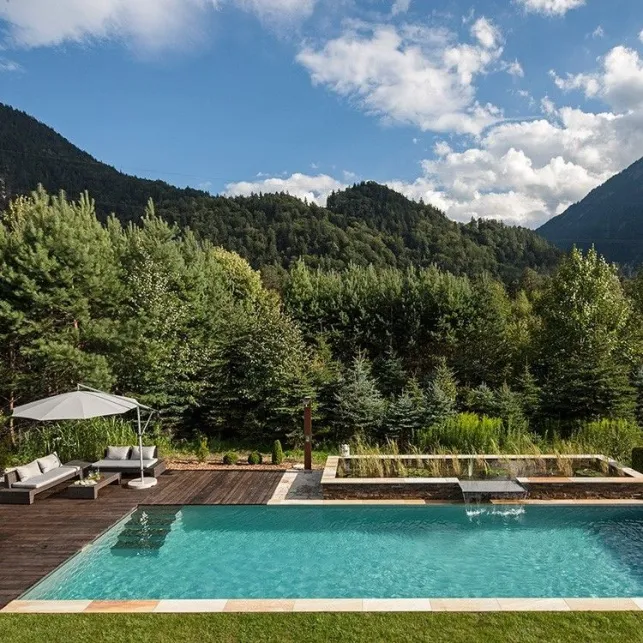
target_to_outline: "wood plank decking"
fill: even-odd
[[[282,477],[283,471],[169,471],[159,477],[159,484],[149,491],[136,491],[113,485],[101,489],[98,500],[75,500],[66,498],[54,489],[48,497],[44,494],[32,505],[0,505],[0,608],[19,596],[30,587],[139,505],[232,504],[267,504]]]

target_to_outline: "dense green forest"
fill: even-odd
[[[538,232],[561,248],[568,249],[575,245],[584,249],[594,246],[611,261],[618,262],[630,270],[637,269],[643,260],[643,158],[642,158],[594,190],[581,201],[569,207],[564,213],[551,219],[539,228]]]
[[[334,445],[357,436],[375,441],[394,439],[430,450],[440,446],[484,450],[522,446],[554,435],[601,438],[591,447],[623,456],[640,439],[637,423],[643,412],[643,277],[622,284],[615,268],[594,252],[571,251],[550,278],[529,274],[512,290],[487,272],[475,277],[457,275],[434,266],[403,268],[349,265],[344,271],[322,270],[297,261],[286,274],[281,295],[266,286],[244,259],[163,221],[150,203],[139,223],[124,225],[113,217],[102,223],[89,196],[73,202],[41,192],[14,200],[0,217],[0,397],[5,415],[3,432],[18,445],[24,424],[12,424],[6,417],[14,405],[70,389],[78,382],[135,396],[160,410],[163,430],[182,436],[204,435],[263,445],[278,437],[291,444],[301,438],[301,398],[313,396],[316,439]]]
[[[104,222],[112,211],[123,224],[139,220],[149,198],[153,198],[157,214],[170,223],[189,228],[200,238],[239,254],[255,268],[261,268],[266,282],[279,287],[288,268],[301,258],[312,267],[343,269],[350,264],[401,267],[434,265],[457,274],[475,275],[487,271],[508,283],[514,284],[526,269],[548,275],[562,256],[554,246],[532,231],[492,221],[474,221],[465,225],[454,222],[432,206],[411,201],[386,187],[371,182],[360,184],[331,196],[325,209],[284,194],[269,194],[232,198],[211,195],[195,189],[179,189],[161,181],[146,180],[124,174],[83,152],[53,130],[24,113],[0,104],[0,176],[6,197],[29,193],[41,183],[51,194],[63,189],[72,199],[87,190],[95,200],[98,217]]]

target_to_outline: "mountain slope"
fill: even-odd
[[[643,262],[643,158],[594,190],[580,202],[573,205],[562,214],[550,220],[537,230],[540,234],[563,249],[576,245],[583,248],[593,245],[610,260],[625,264],[638,264]]]
[[[486,270],[508,281],[516,281],[526,267],[548,273],[561,256],[558,250],[532,231],[491,222],[455,223],[431,206],[411,201],[386,187],[369,181],[330,196],[326,209],[283,194],[270,194],[231,198],[211,195],[195,189],[180,189],[161,181],[151,181],[124,174],[85,153],[51,129],[24,113],[0,104],[0,176],[9,195],[28,193],[40,183],[51,193],[63,189],[73,198],[86,189],[95,200],[99,214],[104,217],[113,211],[121,221],[138,220],[149,197],[154,200],[157,213],[180,226],[188,226],[201,236],[242,255],[255,267],[275,266],[278,272],[302,256],[309,265],[341,269],[351,262],[384,266],[425,266],[433,263],[456,273],[476,274]]]

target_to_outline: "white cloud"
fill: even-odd
[[[639,39],[643,44],[643,29],[639,34]]]
[[[14,61],[2,58],[0,58],[0,73],[9,72],[18,72],[23,71],[23,67],[18,63]]]
[[[530,12],[545,14],[545,15],[560,16],[565,14],[570,10],[578,8],[585,5],[585,0],[514,0],[520,5]]]
[[[480,17],[470,29],[476,44],[456,43],[454,35],[444,29],[413,26],[404,26],[352,24],[340,37],[329,41],[320,49],[305,47],[296,58],[310,72],[314,84],[324,85],[341,95],[352,99],[367,112],[381,116],[386,121],[415,125],[425,131],[451,131],[476,135],[502,118],[500,110],[491,104],[481,105],[475,98],[474,78],[489,71],[502,55],[501,33],[489,20]]]
[[[324,174],[313,176],[300,173],[295,173],[285,178],[278,178],[274,177],[252,182],[243,181],[226,185],[225,194],[229,196],[247,196],[251,194],[285,192],[293,196],[325,206],[326,200],[330,193],[347,187],[346,183]],[[348,181],[355,178],[353,174],[349,173]]]
[[[557,86],[564,91],[580,90],[589,98],[601,98],[611,107],[620,111],[636,109],[643,107],[643,61],[637,51],[621,46],[612,49],[601,61],[601,68],[597,72],[586,74],[567,74],[564,79],[551,72]]]
[[[57,0],[53,2],[46,0],[21,0],[17,2],[0,2],[0,17],[9,23],[9,34],[11,41],[17,45],[28,47],[56,45],[66,41],[82,42],[91,39],[126,38],[146,48],[157,49],[157,43],[176,45],[186,31],[196,28],[199,12],[214,4],[209,0],[139,0],[132,2],[125,0]]]
[[[290,22],[307,18],[313,13],[316,0],[233,0],[239,7],[255,14],[261,19],[273,23]]]
[[[516,77],[524,77],[524,71],[522,66],[518,60],[514,60],[513,62],[507,63],[503,65],[504,70],[509,74]]]
[[[147,50],[156,50],[168,47],[186,47],[203,37],[202,26],[205,13],[229,3],[256,14],[260,19],[272,22],[306,18],[312,13],[316,0],[54,0],[19,0],[8,2],[0,2],[0,20],[7,21],[9,41],[15,46],[34,47],[58,45],[64,42],[82,42],[111,39],[132,42],[137,46]]]
[[[597,39],[603,38],[605,37],[605,33],[604,28],[600,25],[598,26],[597,26],[595,30],[590,34],[592,38]]]
[[[471,27],[471,33],[479,42],[482,46],[488,49],[492,49],[498,46],[502,40],[502,36],[498,28],[493,25],[489,20],[484,17],[480,17]]]
[[[393,16],[404,13],[408,12],[412,0],[395,0],[393,4],[391,12]]]

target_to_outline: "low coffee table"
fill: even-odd
[[[98,498],[98,491],[109,484],[115,483],[119,484],[121,480],[121,472],[110,472],[102,474],[100,480],[94,484],[90,485],[77,485],[73,484],[68,487],[67,492],[67,497],[74,499],[83,499],[94,500]]]

